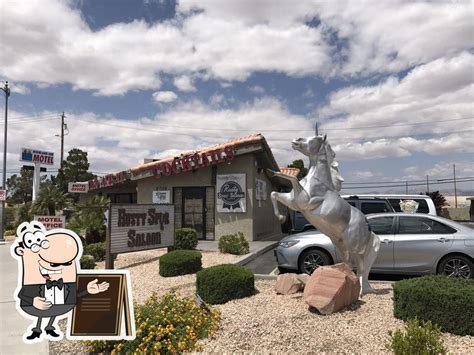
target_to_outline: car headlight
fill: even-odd
[[[289,248],[297,244],[298,242],[299,244],[299,240],[290,240],[286,241],[283,241],[279,243],[279,246],[286,248]]]

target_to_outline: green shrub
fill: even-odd
[[[204,301],[213,304],[221,304],[231,300],[247,297],[255,294],[255,282],[254,275],[250,270],[246,269],[241,266],[233,264],[223,264],[201,270],[197,274],[196,287],[196,291]]]
[[[159,274],[164,277],[169,277],[188,274],[193,274],[202,269],[202,255],[199,251],[181,250],[177,250],[168,253],[160,257],[159,262]]]
[[[389,332],[391,341],[386,344],[387,349],[392,350],[395,355],[416,354],[430,355],[445,354],[447,353],[446,349],[441,338],[441,332],[439,326],[433,324],[429,321],[420,325],[417,319],[408,320],[404,333],[401,329],[394,332]]]
[[[226,235],[222,236],[219,240],[219,249],[221,253],[228,253],[236,255],[241,255],[249,253],[249,244],[242,232],[235,233],[237,234]]]
[[[175,234],[175,248],[178,249],[189,250],[195,250],[198,243],[197,233],[195,229],[189,228],[179,228],[181,229],[176,229]]]
[[[429,276],[398,281],[393,285],[394,293],[394,316],[399,319],[406,320],[417,318],[423,321],[429,321],[440,326],[442,331],[460,335],[474,335],[474,286],[474,280],[470,279],[449,278],[449,277],[439,275],[437,276]]]
[[[80,260],[81,269],[94,269],[96,265],[95,262],[94,257],[86,254],[87,255],[83,255]]]
[[[100,242],[98,243],[94,243],[86,245],[84,249],[84,253],[90,255],[94,257],[95,261],[103,261],[105,258],[106,250],[106,246],[105,242]]]
[[[197,306],[193,298],[179,298],[172,292],[159,301],[154,294],[144,305],[135,305],[136,338],[131,341],[84,341],[88,351],[92,353],[106,353],[129,354],[135,353],[152,354],[172,354],[200,350],[201,346],[197,341],[206,337],[211,336],[217,331],[220,318],[220,311],[201,306]]]

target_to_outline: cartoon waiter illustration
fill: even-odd
[[[58,319],[63,318],[75,307],[77,299],[87,294],[96,294],[107,291],[110,285],[106,282],[99,283],[98,278],[87,284],[87,290],[77,293],[76,276],[80,267],[79,260],[82,254],[82,244],[79,238],[74,232],[64,229],[58,229],[47,231],[39,221],[21,223],[17,230],[17,238],[11,249],[11,254],[19,260],[19,277],[18,281],[19,289],[17,296],[17,309],[26,316],[34,320],[33,324],[24,336],[25,342],[30,342],[42,340],[42,335],[52,340],[60,340],[63,336],[62,332],[56,329]],[[42,322],[44,318],[49,319],[44,329],[46,334],[44,335],[42,329]]]

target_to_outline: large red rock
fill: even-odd
[[[290,274],[282,274],[278,276],[275,286],[275,290],[278,294],[282,294],[287,295],[292,294],[303,291],[304,287],[304,283],[298,279],[298,275],[293,274],[289,273]]]
[[[360,289],[360,283],[356,275],[352,272],[352,268],[348,265],[343,263],[333,265],[320,267],[315,270],[306,284],[303,296],[306,303],[315,308],[322,314],[331,314],[357,301],[359,297]]]

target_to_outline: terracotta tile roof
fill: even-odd
[[[199,152],[199,154],[209,152],[213,150],[219,149],[223,149],[225,146],[232,145],[235,147],[256,143],[264,142],[265,146],[267,144],[264,137],[260,134],[254,134],[242,137],[222,143],[218,144],[208,147],[196,150],[188,151],[184,151],[177,155],[170,157],[164,158],[151,162],[139,165],[134,167],[130,169],[131,173],[136,173],[152,169],[156,167],[160,164],[166,162],[172,162],[176,156],[185,156],[194,154]]]
[[[280,167],[280,172],[284,173],[284,174],[292,176],[297,177],[300,172],[300,169],[296,168],[282,167]]]

